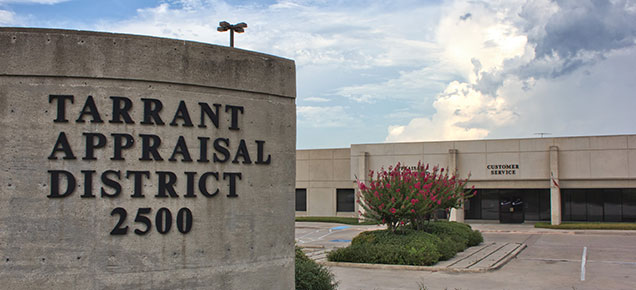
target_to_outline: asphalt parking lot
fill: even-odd
[[[636,289],[636,231],[560,231],[535,229],[529,225],[472,224],[473,227],[482,231],[485,241],[526,243],[527,247],[499,270],[483,273],[459,273],[370,269],[343,267],[330,267],[340,284],[338,289],[344,290],[375,289],[381,290],[388,289],[460,289],[464,290],[487,289]],[[335,224],[309,223],[296,223],[296,233],[297,243],[301,246],[322,246],[326,248],[345,246],[358,232],[380,228],[376,226],[350,226]]]

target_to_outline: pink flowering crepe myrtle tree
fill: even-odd
[[[381,224],[387,224],[388,228],[394,232],[403,227],[409,226],[415,229],[421,229],[434,215],[435,211],[440,209],[459,208],[463,199],[471,197],[475,194],[473,188],[468,191],[465,187],[468,179],[458,179],[455,175],[451,175],[436,166],[429,171],[429,166],[418,163],[416,170],[412,170],[397,163],[395,167],[391,166],[386,170],[382,169],[376,173],[370,171],[369,176],[370,180],[368,184],[358,181],[359,192],[357,201],[362,209],[361,215],[365,218]]]

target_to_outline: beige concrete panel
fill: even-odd
[[[460,154],[463,153],[477,153],[486,152],[486,141],[478,140],[476,141],[455,141],[454,144],[455,149],[457,149]]]
[[[422,156],[417,160],[421,161],[423,165],[429,164],[430,167],[437,166],[441,168],[448,168],[448,152],[444,153],[446,154],[429,154]],[[417,161],[414,161],[414,165],[417,165]]]
[[[359,175],[358,170],[359,172],[359,167],[358,169],[360,159],[365,157],[361,156],[353,156],[352,154],[350,161],[350,178],[351,180],[355,180],[356,177],[355,176]]]
[[[340,149],[334,149],[334,159],[345,159],[349,160],[350,159],[351,149],[349,148],[344,148]]]
[[[335,150],[331,149],[318,149],[314,150],[311,150],[309,151],[310,159],[314,160],[319,159],[333,159],[334,153]]]
[[[356,184],[352,181],[313,181],[311,182],[310,182],[308,187],[311,188],[354,188]]]
[[[344,181],[336,181],[332,183],[333,185],[333,187],[341,189],[355,189],[357,188],[357,184],[352,180],[350,181],[346,180]]]
[[[454,142],[450,141],[446,141],[448,142],[429,142],[423,143],[422,153],[425,154],[447,154],[449,150],[450,149],[454,149]]]
[[[486,154],[480,153],[466,153],[462,154],[461,151],[457,156],[457,167],[458,173],[461,178],[466,178],[470,174],[472,179],[483,179],[487,178],[486,171]]]
[[[488,169],[487,166],[490,165],[511,165],[520,164],[520,153],[488,153],[486,156],[486,166],[482,167],[485,172],[486,179],[516,179],[520,178],[520,172],[524,170],[524,169],[521,165],[519,169],[510,169],[510,171],[514,171],[514,174],[492,174],[492,170],[498,171],[507,169]]]
[[[486,143],[486,151],[490,153],[491,152],[518,152],[520,148],[520,141],[516,139],[512,139],[510,140],[489,140],[485,141]]]
[[[559,150],[559,178],[563,179],[574,178],[591,178],[591,160],[590,151],[565,151]]]
[[[361,155],[363,151],[364,152],[368,152],[369,148],[373,147],[373,145],[367,144],[352,144],[350,145],[351,151],[351,157],[356,157]]]
[[[628,148],[632,149],[636,149],[636,135],[629,135],[627,136],[628,140]]]
[[[549,150],[544,152],[521,152],[519,155],[519,163],[520,169],[518,174],[519,178],[528,179],[544,178],[546,179],[550,177]]]
[[[526,188],[533,189],[547,189],[550,187],[549,180],[500,180],[496,181],[480,180],[472,180],[472,179],[468,182],[467,187],[475,186],[475,188],[480,189],[498,189],[517,188],[522,189]]]
[[[628,157],[629,177],[631,178],[636,178],[636,150],[628,150]]]
[[[393,150],[389,144],[363,144],[359,145],[352,145],[352,156],[357,156],[363,153],[360,152],[367,152],[371,155],[387,155],[388,151],[389,153],[393,152]]]
[[[312,150],[297,150],[296,153],[296,159],[299,160],[305,160],[310,158],[310,151]]]
[[[337,159],[333,161],[333,173],[334,171],[333,178],[335,180],[351,180],[350,178],[351,174],[350,165],[350,160],[348,159]]]
[[[335,207],[335,197],[336,193],[335,188],[311,188],[307,190],[307,216],[334,216],[336,212]]]
[[[417,165],[417,160],[413,162],[413,160],[407,160],[402,156],[377,156],[369,155],[369,170],[379,171],[382,167],[386,170],[390,166],[395,166],[399,162],[403,164],[413,165]]]
[[[593,136],[589,137],[590,143],[590,149],[626,149],[628,144],[627,136]]]
[[[554,145],[559,146],[559,151],[579,150],[583,150],[590,149],[590,137],[566,137],[564,138],[554,138]]]
[[[394,143],[385,145],[387,150],[384,152],[388,155],[415,155],[422,154],[423,146],[424,143],[419,142],[417,143]]]
[[[296,163],[296,181],[308,181],[310,178],[310,161],[308,160],[298,160],[297,158]]]
[[[604,150],[600,151],[590,151],[591,165],[591,175],[595,178],[619,178],[628,177],[628,150]]]
[[[636,188],[636,179],[606,179],[604,180],[561,180],[561,188]]]
[[[297,181],[296,184],[295,188],[302,189],[300,188],[305,188],[305,189],[309,187],[310,186],[310,182],[306,181]]]
[[[535,139],[523,139],[519,140],[519,148],[521,152],[536,151],[549,151],[549,147],[553,145],[554,145],[554,139],[552,138],[539,138]]]
[[[309,180],[314,181],[328,181],[333,180],[333,159],[324,160],[316,159],[310,159],[309,162]]]

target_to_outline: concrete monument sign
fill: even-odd
[[[256,53],[192,42],[117,34],[57,30],[0,28],[0,241],[0,289],[253,289],[293,289],[293,231],[295,171],[295,69],[293,61]]]

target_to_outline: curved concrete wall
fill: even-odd
[[[0,280],[7,289],[192,289],[276,289],[293,289],[293,233],[295,166],[295,69],[293,61],[248,51],[178,40],[94,32],[38,29],[0,28],[0,252]]]

